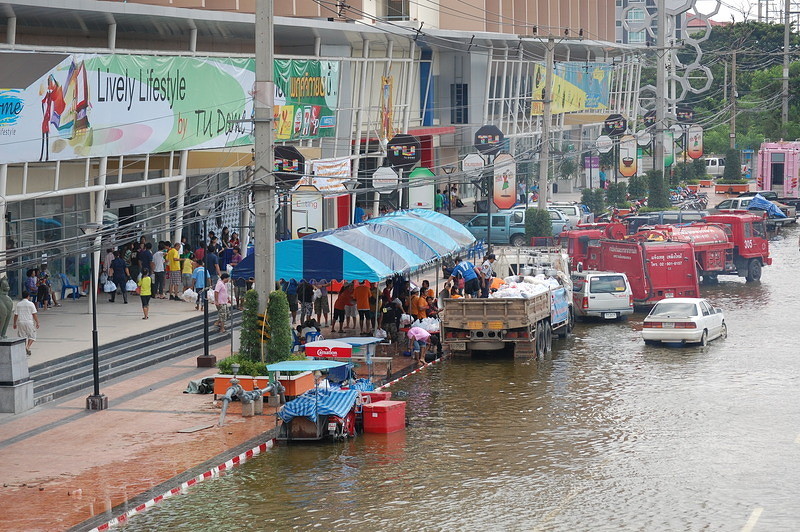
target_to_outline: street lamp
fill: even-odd
[[[452,199],[451,188],[451,176],[457,168],[455,164],[446,164],[441,167],[447,176],[447,185],[446,196],[448,203],[448,216],[451,216]]]
[[[87,410],[103,410],[108,408],[108,397],[100,393],[99,385],[100,383],[99,368],[99,348],[98,341],[96,295],[97,291],[96,283],[97,277],[95,267],[95,253],[98,248],[97,241],[97,236],[92,241],[92,250],[90,256],[90,279],[92,318],[92,336],[93,358],[93,394],[87,397],[86,404]],[[103,224],[95,223],[90,223],[81,227],[84,234],[93,235],[97,233]]]
[[[216,364],[216,357],[212,356],[209,351],[209,314],[207,293],[209,286],[205,286],[199,295],[203,304],[203,355],[197,357],[197,367],[214,367]],[[207,206],[197,208],[198,215],[203,219],[203,239],[205,251],[203,265],[205,272],[205,280],[210,279],[210,275],[206,268],[207,260],[207,256],[210,251],[206,241],[207,235],[207,220],[210,210]]]

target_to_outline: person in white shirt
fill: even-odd
[[[164,293],[164,289],[166,277],[165,266],[165,253],[164,249],[169,246],[163,242],[159,242],[157,252],[153,254],[153,271],[155,279],[153,294],[153,297],[160,299],[166,299]]]
[[[491,253],[487,255],[480,269],[482,286],[481,297],[486,299],[488,296],[494,274],[492,265],[496,259],[495,254]]]
[[[30,301],[28,291],[22,291],[22,298],[17,304],[14,311],[13,328],[18,331],[18,336],[22,338],[26,338],[26,355],[31,356],[31,347],[36,338],[36,332],[39,327],[39,322],[37,312],[36,305]]]

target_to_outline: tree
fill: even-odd
[[[627,202],[627,185],[624,183],[613,183],[608,186],[606,193],[606,199],[609,205],[612,205],[616,207],[620,207]]]
[[[729,181],[733,181],[742,179],[740,158],[738,150],[731,148],[726,152],[725,165],[725,169],[723,175],[723,180]]]
[[[292,336],[288,301],[286,293],[279,290],[270,293],[267,305],[267,316],[270,336],[267,342],[267,362],[272,363],[286,360],[292,355],[291,350],[293,342]]]
[[[605,191],[601,189],[583,189],[581,196],[581,203],[587,206],[588,209],[596,215],[598,215],[605,211]]]
[[[641,199],[647,197],[647,183],[645,177],[640,175],[635,175],[630,177],[628,181],[627,190],[630,195],[632,199]]]
[[[665,184],[662,172],[658,170],[650,170],[646,172],[648,183],[648,188],[649,192],[648,199],[648,208],[667,209],[671,208],[668,190]]]
[[[704,179],[706,176],[706,170],[705,161],[702,157],[697,159],[693,160],[692,165],[694,178],[699,179]]]
[[[240,334],[240,347],[239,352],[240,356],[248,360],[264,362],[261,355],[261,329],[258,323],[258,295],[256,291],[251,289],[245,293]]]
[[[525,224],[526,230],[526,235],[528,238],[539,237],[551,237],[553,234],[553,228],[548,211],[544,209],[530,208],[526,212]]]

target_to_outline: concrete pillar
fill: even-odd
[[[257,415],[261,415],[263,414],[264,402],[263,396],[260,396],[254,400],[254,413]]]
[[[242,402],[242,416],[245,417],[253,417],[255,414],[255,407],[254,402],[250,402],[246,403]]]
[[[33,381],[30,380],[27,359],[25,351],[25,338],[1,338],[0,343],[0,412],[18,414],[32,409],[34,405],[33,390]]]

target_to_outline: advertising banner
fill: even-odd
[[[632,135],[626,135],[621,138],[619,148],[619,165],[618,165],[620,174],[625,177],[630,177],[637,174],[637,146],[636,137]]]
[[[675,161],[675,140],[673,131],[667,130],[663,131],[664,155],[664,164],[665,168],[671,167]]]
[[[429,169],[422,166],[411,171],[408,176],[408,181],[409,185],[408,192],[408,207],[411,209],[434,209],[434,198],[435,192],[434,188],[435,174]]]
[[[395,136],[395,130],[393,124],[393,76],[381,77],[381,89],[380,96],[381,102],[381,123],[380,134],[382,139],[388,140]]]
[[[560,62],[555,65],[554,71],[553,84],[552,112],[556,114],[570,112],[609,109],[610,91],[613,66],[603,63],[569,62]],[[541,115],[543,111],[543,94],[545,83],[545,66],[537,63],[534,68],[534,86],[531,110],[533,116]]]
[[[698,159],[702,157],[704,152],[703,141],[703,128],[699,125],[695,124],[688,127],[687,138],[687,144],[688,156],[693,159]]]
[[[0,163],[15,163],[39,160],[43,161],[221,147],[253,143],[251,123],[240,121],[252,118],[252,89],[254,82],[254,61],[250,59],[82,54],[48,54],[54,61],[32,75],[34,81],[26,86],[11,87],[0,90]]]
[[[510,209],[516,202],[516,161],[512,155],[504,153],[496,156],[494,163],[493,198],[493,202],[497,209]]]
[[[348,192],[344,184],[351,176],[351,161],[349,157],[340,157],[342,158],[319,159],[311,162],[311,170],[314,175],[312,179],[312,184],[321,192],[325,195],[340,194]]]
[[[275,86],[274,105],[275,117],[275,139],[281,141],[335,136],[336,117],[335,113],[338,103],[339,77],[339,61],[300,60],[274,60]]]
[[[322,204],[323,196],[314,186],[304,185],[300,185],[292,194],[292,238],[300,238],[323,230],[323,213]]]

